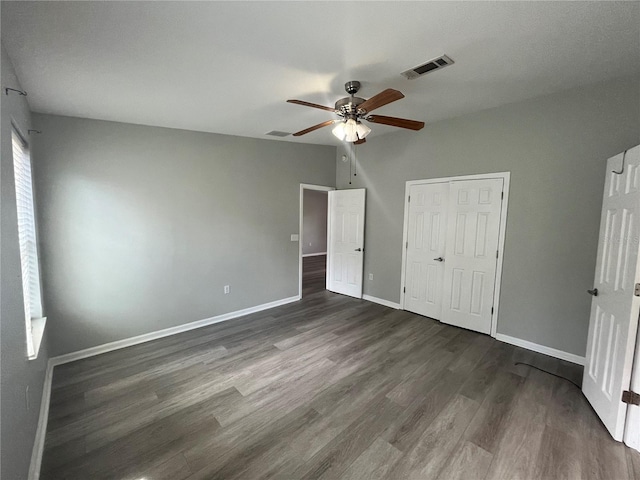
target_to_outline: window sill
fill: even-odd
[[[31,320],[31,330],[32,342],[34,349],[34,354],[29,356],[28,355],[29,360],[33,360],[37,359],[40,348],[44,334],[45,326],[47,318],[45,317],[39,318]]]

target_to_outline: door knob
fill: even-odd
[[[435,260],[433,261],[443,262],[444,260],[444,258],[443,257],[439,257],[432,260]]]
[[[360,248],[356,248],[355,251],[359,252],[364,250]]]
[[[596,288],[588,290],[587,291],[588,293],[593,296],[598,296],[598,289]]]

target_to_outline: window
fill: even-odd
[[[27,354],[30,359],[36,358],[40,345],[44,329],[45,318],[43,318],[37,245],[30,155],[28,145],[14,128],[12,135],[13,159],[15,180],[19,246],[21,262],[22,281],[26,331]]]

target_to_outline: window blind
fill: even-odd
[[[14,130],[12,134],[12,139],[16,197],[19,242],[26,327],[27,331],[27,345],[28,355],[32,356],[35,352],[32,335],[32,320],[43,317],[40,287],[40,281],[36,234],[34,204],[30,157],[28,147],[20,135]]]

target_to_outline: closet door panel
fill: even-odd
[[[448,208],[448,221],[444,266],[442,322],[484,333],[490,334],[496,272],[503,185],[503,179],[451,181]]]
[[[448,183],[427,184],[411,185],[409,192],[410,198],[409,207],[406,263],[405,268],[405,309],[426,316],[440,320],[442,307],[442,289],[444,273],[443,261],[439,260],[444,256],[445,251],[449,187]]]

